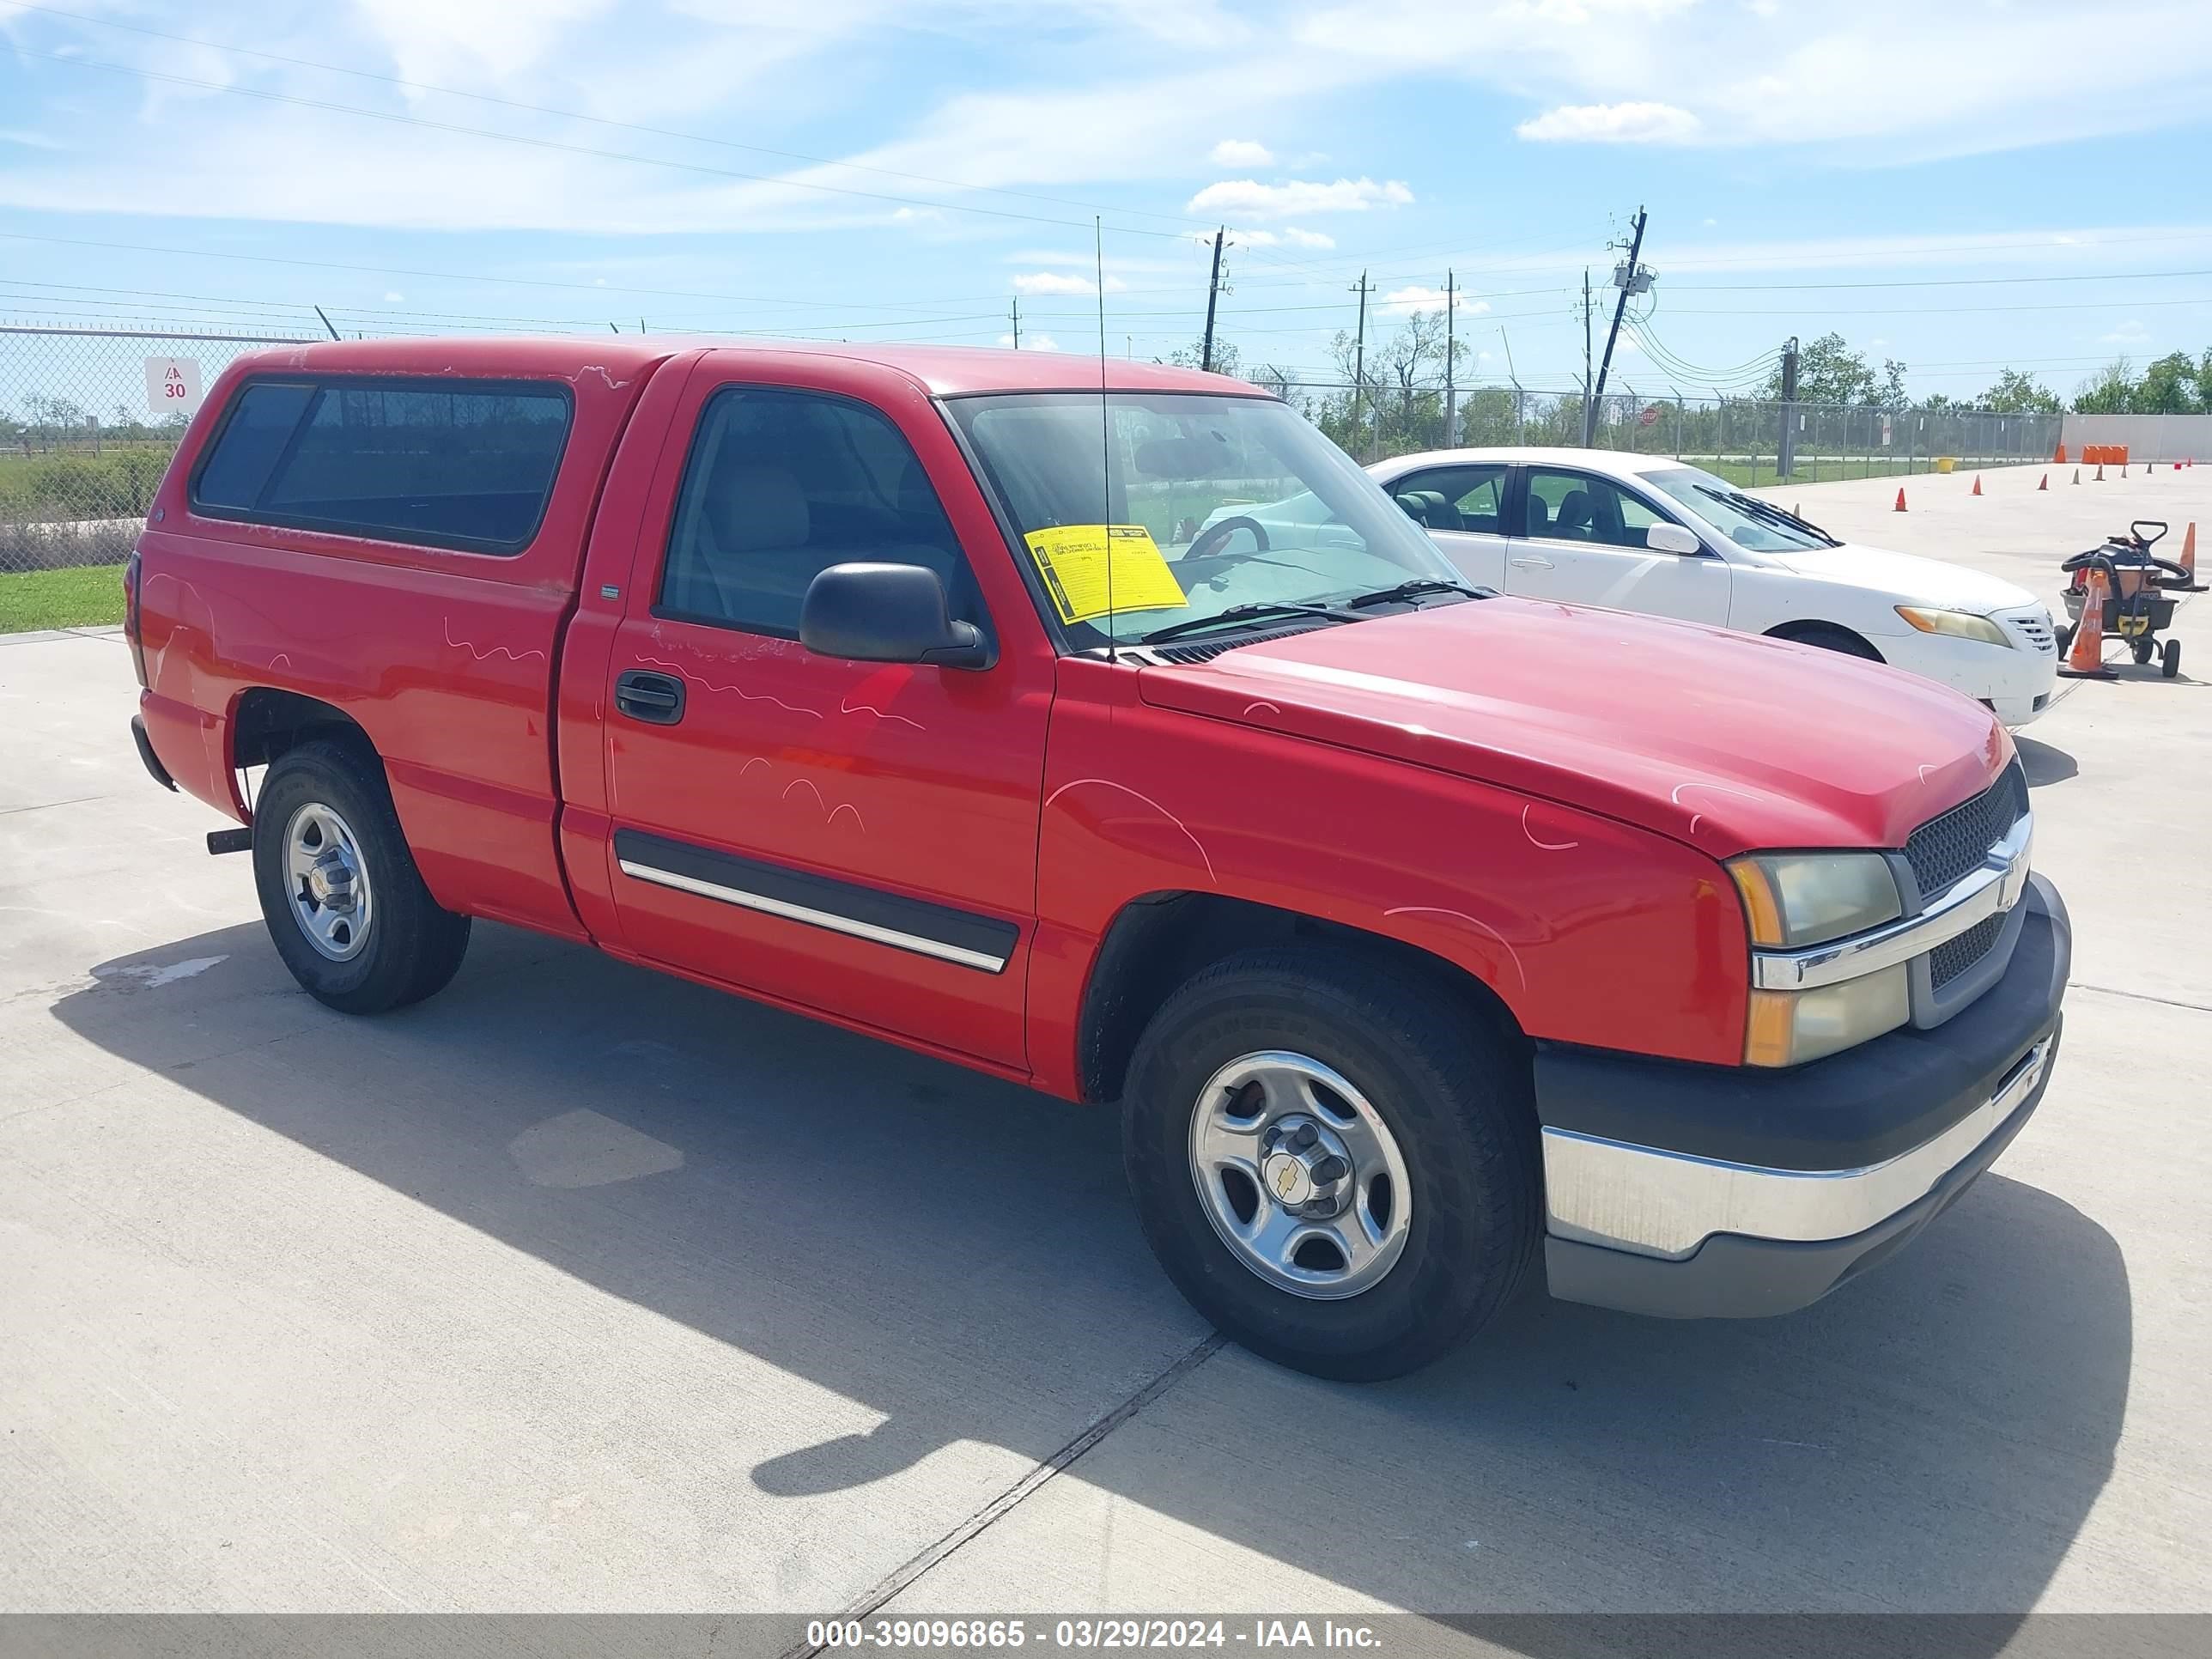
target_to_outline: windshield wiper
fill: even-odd
[[[1417,578],[1389,587],[1360,594],[1341,602],[1347,608],[1362,608],[1370,605],[1399,601],[1407,601],[1426,595],[1450,592],[1473,599],[1495,597],[1493,591],[1455,581],[1431,578]]]
[[[1138,643],[1149,644],[1164,641],[1218,625],[1231,624],[1272,616],[1311,616],[1334,622],[1346,623],[1364,620],[1359,615],[1341,607],[1299,602],[1268,601],[1239,604],[1207,616],[1187,620],[1148,631],[1139,636]]]
[[[1699,492],[1757,519],[1807,532],[1830,547],[1842,545],[1841,542],[1820,528],[1759,498],[1753,497],[1741,492],[1716,490],[1706,485],[1698,485]]]

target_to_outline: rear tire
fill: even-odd
[[[1360,1382],[1394,1376],[1425,1365],[1472,1337],[1511,1299],[1531,1265],[1542,1231],[1536,1125],[1527,1063],[1512,1040],[1429,980],[1362,954],[1321,947],[1266,948],[1238,953],[1202,971],[1173,994],[1147,1027],[1133,1059],[1123,1103],[1126,1166],[1142,1227],[1164,1271],[1194,1306],[1224,1333],[1264,1358],[1319,1376]],[[1285,1153],[1314,1124],[1321,1135],[1298,1143],[1317,1176],[1338,1182],[1337,1197],[1320,1196]],[[1200,1141],[1250,1151],[1252,1175],[1282,1183],[1283,1204]],[[1331,1240],[1382,1237],[1364,1267]],[[1333,1221],[1310,1218],[1333,1201],[1347,1206]],[[1329,1175],[1341,1152],[1352,1173]],[[1264,1073],[1270,1081],[1218,1084]]]
[[[1771,636],[1863,659],[1880,662],[1883,660],[1879,651],[1867,640],[1850,629],[1836,624],[1823,623],[1790,623],[1770,632]]]
[[[2161,676],[2172,680],[2179,676],[2181,656],[2181,642],[2177,639],[2167,641],[2163,647],[2161,654]]]
[[[2134,663],[2138,665],[2147,665],[2152,659],[2155,647],[2153,641],[2146,636],[2137,638],[2130,642]]]
[[[2055,639],[2057,653],[2063,659],[2069,653],[2075,631],[2075,624],[2064,624],[2057,629]]]
[[[352,1014],[379,1012],[414,1003],[441,989],[457,973],[470,939],[471,919],[440,908],[421,879],[396,815],[381,766],[364,744],[318,739],[291,750],[270,765],[254,808],[252,854],[257,890],[275,949],[302,988],[328,1006]]]

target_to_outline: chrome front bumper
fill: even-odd
[[[1554,1297],[1667,1317],[1746,1317],[1801,1308],[1892,1252],[1966,1189],[2033,1115],[2055,1066],[2070,957],[2070,923],[2047,878],[2029,875],[2022,895],[2018,943],[2001,978],[1955,1016],[1932,1028],[1904,1028],[1834,1056],[1789,1070],[1691,1065],[1539,1044],[1534,1078],[1547,1186],[1547,1275]]]
[[[1864,1232],[1926,1197],[1982,1146],[2036,1091],[2046,1071],[2056,1038],[2047,1036],[2030,1049],[1985,1101],[1943,1132],[1907,1152],[1864,1167],[1828,1170],[1786,1170],[1712,1159],[1547,1127],[1542,1137],[1549,1233],[1556,1237],[1675,1261],[1688,1257],[1716,1233],[1796,1242],[1838,1240]]]

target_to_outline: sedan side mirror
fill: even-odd
[[[995,652],[988,638],[974,624],[951,618],[943,584],[934,571],[915,564],[856,562],[830,566],[812,578],[802,603],[799,636],[806,648],[816,654],[864,661],[921,664],[958,669],[987,669],[995,662]]]
[[[1670,522],[1662,521],[1653,524],[1648,528],[1645,539],[1647,547],[1655,551],[1676,555],[1694,556],[1705,550],[1699,538],[1687,527]]]

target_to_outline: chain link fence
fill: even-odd
[[[180,434],[204,392],[238,356],[270,345],[307,343],[321,336],[0,327],[0,574],[120,562],[127,555]],[[1601,398],[1592,436],[1597,447],[1679,457],[1747,486],[1929,471],[1947,456],[1963,466],[2002,465],[2047,459],[2059,441],[2061,417],[1950,409],[1844,407],[1732,398],[1647,398],[1631,390]],[[1362,462],[1449,446],[1581,445],[1583,415],[1582,395],[1506,386],[1326,383],[1260,377],[1257,383],[1283,397]]]
[[[1630,392],[1600,398],[1591,440],[1595,447],[1674,457],[1721,474],[1741,486],[1903,475],[1934,471],[1945,459],[1961,467],[2022,464],[2049,459],[2059,441],[2061,416],[1911,406],[1892,409],[1733,398],[1649,398]],[[1283,397],[1363,463],[1452,446],[1582,446],[1585,404],[1582,394],[1493,386],[1368,386],[1266,379],[1257,382]]]
[[[118,563],[127,556],[178,441],[201,394],[237,356],[273,344],[298,343],[316,337],[0,328],[0,574]]]

